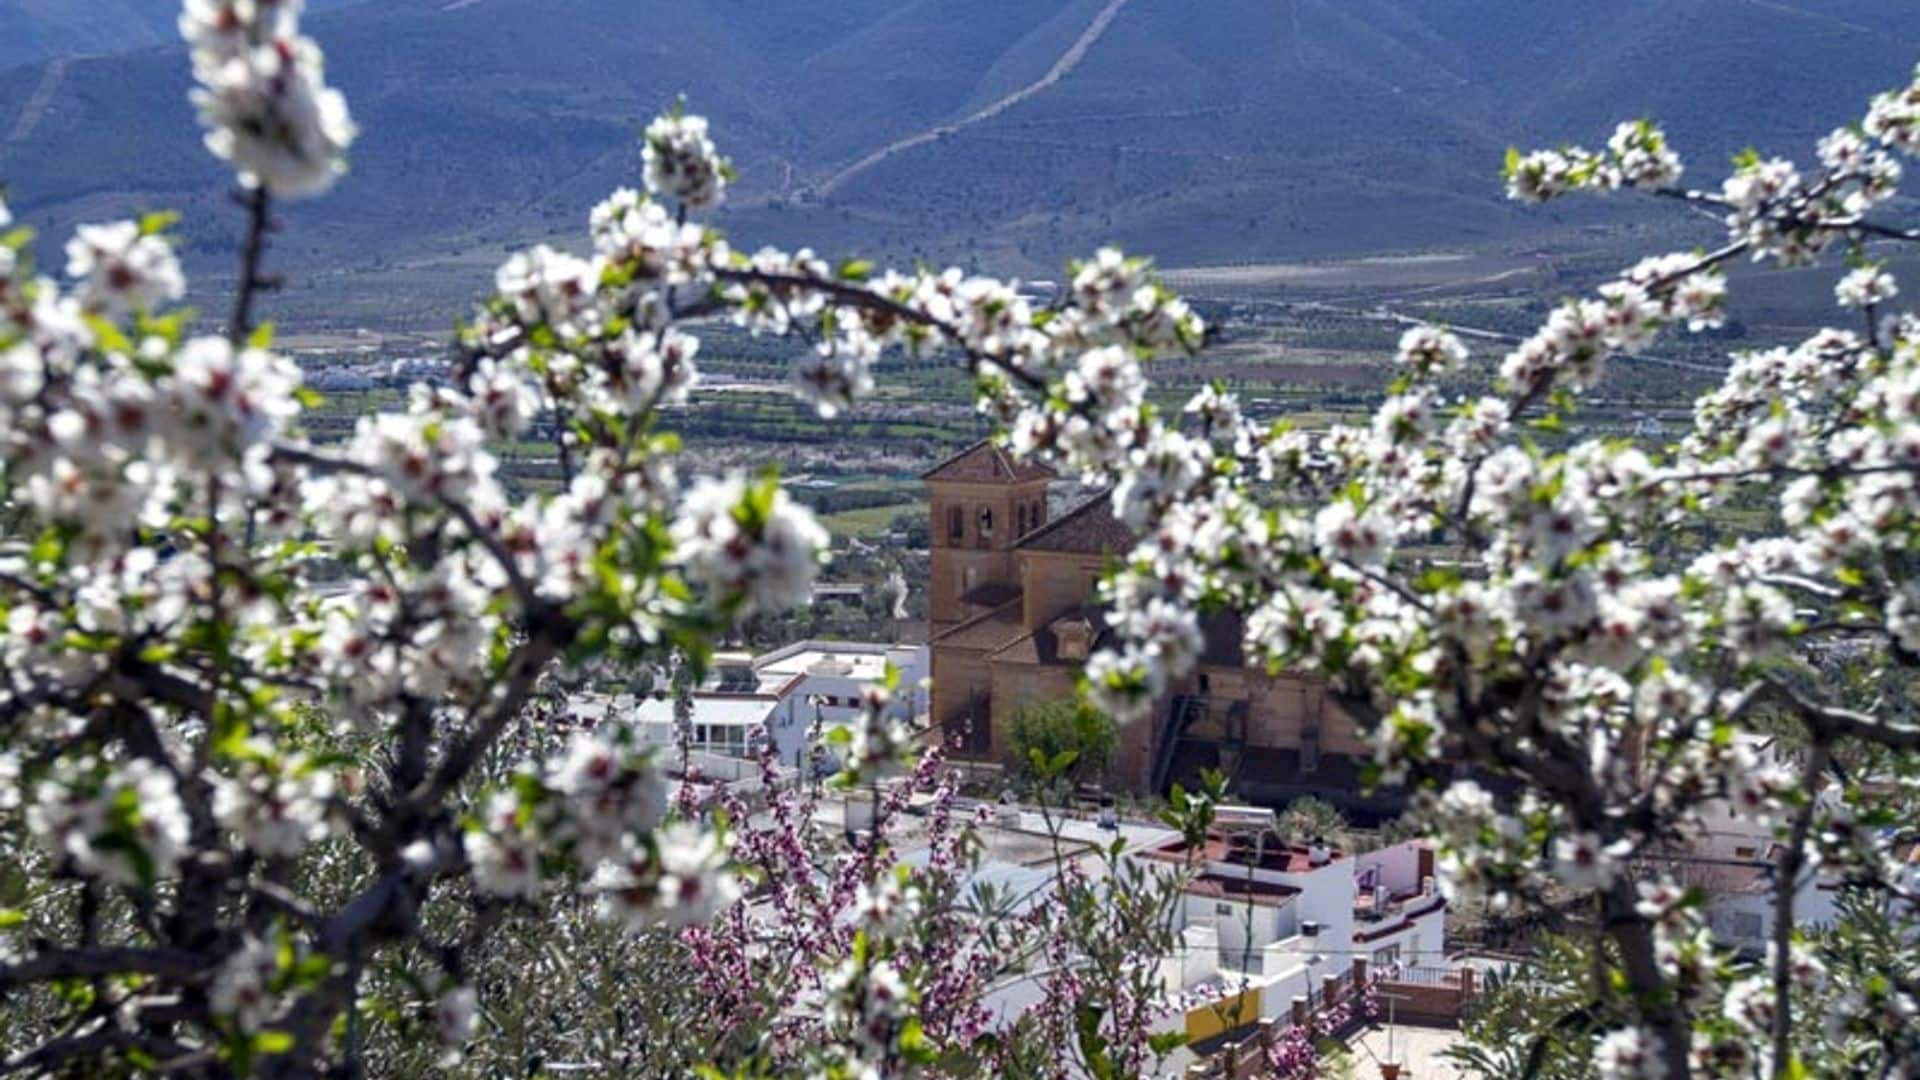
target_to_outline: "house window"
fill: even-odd
[[[962,540],[964,533],[964,519],[962,510],[958,506],[949,508],[948,517],[948,535],[949,543],[957,544]]]
[[[1217,915],[1230,916],[1234,913],[1234,906],[1225,902],[1216,902],[1215,907],[1215,912]]]
[[[1762,919],[1759,913],[1752,912],[1733,912],[1730,921],[1732,936],[1738,939],[1756,940],[1762,936]]]
[[[1750,858],[1755,856],[1756,848],[1749,846],[1739,846],[1735,848],[1735,856],[1739,858]]]

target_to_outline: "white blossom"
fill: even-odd
[[[249,742],[233,776],[216,775],[213,812],[223,827],[236,835],[246,847],[262,855],[285,857],[295,855],[307,844],[328,835],[328,802],[334,792],[334,774],[299,755],[276,756],[270,742],[257,738]]]
[[[151,309],[181,299],[185,292],[185,279],[171,247],[161,235],[144,234],[135,222],[119,222],[108,225],[81,225],[66,246],[68,275],[80,282],[76,296],[86,308],[115,315],[136,309]]]
[[[687,822],[672,822],[654,833],[652,844],[633,847],[624,858],[603,864],[592,881],[600,897],[602,914],[635,931],[654,925],[684,926],[705,923],[740,897],[740,884],[729,867],[728,848],[718,834]]]
[[[1661,1044],[1656,1036],[1638,1028],[1625,1028],[1613,1031],[1602,1037],[1594,1051],[1594,1064],[1602,1080],[1664,1080],[1669,1073],[1661,1056]]]
[[[471,985],[461,984],[443,993],[435,1005],[434,1018],[437,1036],[443,1045],[457,1048],[465,1045],[473,1039],[478,1017],[478,993]]]
[[[709,136],[706,118],[698,116],[675,115],[658,118],[647,127],[643,142],[643,159],[649,192],[673,196],[694,209],[708,208],[718,203],[727,185],[730,167],[719,155]]]
[[[258,1033],[277,1012],[280,1002],[274,983],[280,971],[277,946],[271,942],[250,937],[222,962],[208,990],[208,1005],[215,1015],[224,1017],[243,1033]]]
[[[120,885],[138,886],[174,876],[189,841],[189,822],[172,773],[148,758],[133,758],[107,770],[93,761],[61,757],[54,773],[40,782],[27,809],[27,826],[55,856],[70,859],[76,872]]]
[[[1865,308],[1883,304],[1898,296],[1898,286],[1892,275],[1879,266],[1864,266],[1851,271],[1838,282],[1835,291],[1837,301],[1842,307]]]
[[[688,578],[722,598],[737,598],[745,611],[769,612],[783,610],[807,600],[820,556],[830,538],[809,511],[778,488],[750,482],[738,472],[722,479],[701,479],[686,493],[671,530],[678,560]]]
[[[325,192],[346,171],[345,153],[357,134],[343,95],[324,84],[321,50],[309,39],[283,36],[264,43],[252,43],[224,57],[203,48],[196,55],[197,76],[202,85],[192,93],[206,131],[205,144],[211,153],[235,166],[245,184],[260,186],[280,197],[303,197]]]

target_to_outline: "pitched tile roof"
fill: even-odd
[[[1016,547],[1025,550],[1057,551],[1074,553],[1124,555],[1131,550],[1137,538],[1134,532],[1113,515],[1109,493],[1103,490],[1042,527],[1027,534],[1016,542]]]
[[[975,587],[961,595],[960,602],[968,606],[988,608],[999,608],[1023,596],[1023,590],[1020,585],[1006,582],[988,582]]]
[[[975,617],[935,635],[933,642],[936,646],[947,647],[992,653],[1019,639],[1027,633],[1021,620],[1019,602],[1015,601],[1002,607]]]
[[[1107,628],[1102,608],[1085,608],[1054,619],[1046,625],[1011,642],[992,654],[992,661],[1034,665],[1085,666],[1085,659],[1071,659],[1060,656],[1057,626],[1068,619],[1081,619],[1088,623],[1091,649],[1098,650],[1111,639],[1111,631]]]
[[[1003,481],[1022,482],[1051,479],[1056,475],[1050,468],[1036,463],[1016,460],[1003,448],[988,440],[980,440],[922,474],[922,479],[986,483]]]

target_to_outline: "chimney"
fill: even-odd
[[[1057,620],[1052,627],[1056,640],[1058,657],[1063,660],[1084,661],[1089,658],[1092,633],[1092,627],[1089,621],[1080,617],[1068,617]]]

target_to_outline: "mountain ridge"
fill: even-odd
[[[1623,214],[1592,204],[1523,209],[1504,201],[1496,173],[1506,145],[1603,140],[1615,120],[1647,114],[1666,124],[1703,183],[1742,145],[1805,159],[1819,134],[1858,115],[1872,92],[1903,81],[1920,52],[1920,23],[1907,0],[1627,0],[1601,7],[1571,0],[1211,0],[1201,17],[1187,0],[852,0],[800,10],[782,0],[486,0],[462,6],[439,0],[340,1],[308,20],[363,129],[350,176],[327,198],[295,207],[279,256],[293,267],[326,268],[330,290],[417,268],[423,295],[444,288],[434,275],[457,272],[462,295],[484,286],[479,269],[516,244],[579,237],[587,208],[610,188],[638,181],[637,130],[683,92],[744,173],[721,224],[745,244],[801,244],[1047,275],[1066,257],[1111,241],[1179,263],[1310,258],[1451,246],[1583,245]],[[224,257],[233,236],[220,167],[199,149],[180,48],[151,45],[0,70],[0,134],[0,171],[17,211],[59,236],[75,222],[162,205],[186,210],[189,261]],[[1104,11],[1111,21],[1062,77],[981,120],[964,121],[1053,71]],[[885,146],[927,131],[939,133],[826,186],[827,180]],[[5,14],[51,0],[0,0]],[[157,10],[166,0],[108,0]]]

